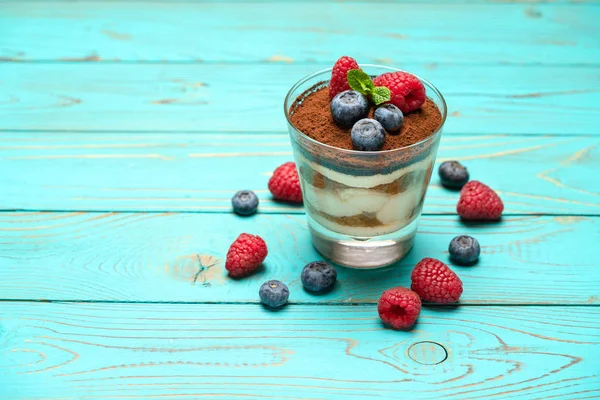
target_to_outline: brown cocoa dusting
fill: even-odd
[[[337,217],[318,211],[312,207],[312,212],[319,215],[324,218],[328,220],[343,226],[360,227],[371,228],[385,225],[380,221],[378,220],[376,216],[371,214],[365,213],[352,216]]]
[[[380,221],[378,220],[376,216],[365,213],[353,216],[335,217],[325,213],[319,212],[318,214],[327,219],[333,222],[344,226],[359,227],[371,228],[385,225]]]
[[[351,150],[353,149],[350,136],[350,129],[341,128],[333,120],[330,110],[330,102],[327,85],[304,97],[291,108],[293,112],[290,116],[291,123],[301,132],[313,139],[334,147]],[[392,135],[388,134],[382,151],[405,147],[421,141],[432,135],[440,126],[442,119],[441,111],[429,97],[421,108],[405,115],[403,125],[399,134]],[[372,106],[369,115],[371,119],[374,111]]]

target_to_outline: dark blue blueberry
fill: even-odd
[[[262,284],[259,290],[259,295],[262,303],[270,307],[275,308],[280,307],[286,303],[287,303],[289,296],[289,290],[287,286],[283,283],[277,280],[271,280]]]
[[[245,216],[250,215],[256,212],[259,203],[259,199],[253,191],[247,190],[243,190],[237,192],[232,198],[232,205],[235,213]]]
[[[330,111],[335,122],[342,127],[348,128],[352,127],[355,122],[367,116],[370,109],[368,99],[362,94],[356,91],[351,90],[347,90],[336,95],[330,102]]]
[[[333,266],[323,261],[318,261],[316,262],[312,262],[306,265],[303,270],[301,276],[301,281],[305,289],[312,292],[324,292],[330,289],[334,286],[337,276],[337,272]]]
[[[438,170],[442,185],[448,188],[455,189],[459,189],[463,187],[469,180],[469,174],[466,168],[457,161],[446,161],[441,164]]]
[[[477,261],[480,254],[480,246],[477,240],[470,236],[463,235],[455,237],[450,243],[449,248],[450,257],[456,264],[468,265],[473,264]]]
[[[374,119],[381,123],[381,124],[386,131],[393,134],[395,133],[399,133],[403,123],[404,117],[403,113],[399,108],[392,104],[383,104],[376,109],[374,113]]]
[[[382,125],[377,120],[366,118],[355,123],[351,131],[351,139],[354,149],[362,151],[376,151],[381,149],[384,145],[386,132]]]

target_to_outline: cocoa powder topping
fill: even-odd
[[[333,120],[330,110],[330,102],[327,85],[301,98],[292,106],[290,118],[293,125],[300,131],[311,138],[328,145],[339,148],[352,150],[353,148],[350,137],[350,129],[341,128]],[[387,134],[383,150],[390,150],[408,146],[421,141],[432,135],[440,126],[442,119],[440,111],[433,101],[428,98],[419,110],[406,114],[400,133],[395,135]],[[373,118],[374,108],[372,107],[369,114],[369,118]]]

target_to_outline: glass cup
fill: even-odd
[[[284,106],[295,159],[300,179],[309,228],[315,248],[326,258],[343,266],[365,269],[384,267],[398,261],[407,254],[412,247],[427,188],[434,166],[443,124],[446,118],[446,104],[440,92],[428,82],[419,78],[426,87],[427,95],[438,107],[442,115],[442,122],[436,132],[422,141],[407,147],[384,151],[359,151],[336,148],[312,139],[295,128],[289,119],[304,97],[326,86],[331,75],[331,67],[305,77],[294,85],[285,98]],[[360,66],[368,74],[374,76],[399,69],[369,64]]]

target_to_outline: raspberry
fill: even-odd
[[[294,162],[287,162],[276,168],[268,183],[268,187],[274,198],[280,200],[302,203],[302,194],[298,175],[295,164]]]
[[[377,77],[372,81],[377,86],[384,86],[391,90],[391,98],[390,103],[395,105],[405,114],[420,108],[424,104],[426,97],[426,92],[423,83],[414,75],[404,72],[388,72]]]
[[[500,218],[504,207],[503,203],[499,196],[490,188],[484,184],[478,181],[470,181],[461,189],[459,201],[457,205],[457,212],[464,220],[496,220]]]
[[[463,289],[461,280],[447,265],[436,259],[430,258],[424,258],[414,268],[411,275],[411,289],[415,291],[424,301],[441,304],[453,303],[457,301],[462,293]]]
[[[230,276],[237,278],[247,276],[256,270],[262,263],[265,259],[268,253],[267,246],[263,239],[258,236],[242,233],[231,245],[226,257],[226,268]]]
[[[420,313],[421,307],[421,301],[417,293],[407,288],[401,287],[395,287],[385,291],[380,298],[378,304],[378,312],[381,319],[384,323],[392,326],[395,329],[406,329],[413,325]]]
[[[337,60],[333,67],[331,79],[329,85],[329,95],[331,99],[341,92],[351,89],[348,83],[347,78],[347,74],[349,70],[356,69],[360,69],[358,63],[352,58],[347,56],[343,56]]]

